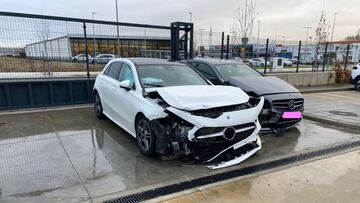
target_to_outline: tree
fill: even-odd
[[[234,21],[232,27],[232,32],[234,33],[234,37],[235,37],[234,41],[240,44],[240,40],[237,38],[239,37],[244,45],[246,45],[248,41],[249,37],[251,37],[253,28],[255,22],[256,14],[256,1],[254,0],[245,0],[244,3],[244,7],[239,7],[236,11],[235,15],[234,16]]]
[[[349,41],[360,40],[360,29],[359,29],[356,35],[349,36],[344,39],[347,41]]]
[[[320,53],[320,48],[327,42],[329,34],[330,34],[329,29],[330,29],[330,25],[328,25],[326,18],[326,14],[322,11],[320,19],[318,23],[318,25],[315,31],[316,37],[315,42],[316,40],[315,55],[314,54],[315,63],[313,69],[314,70],[318,70],[319,66],[320,58],[319,59]],[[322,56],[325,57],[327,56]]]

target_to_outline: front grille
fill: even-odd
[[[217,118],[223,114],[225,112],[230,112],[237,111],[249,108],[251,108],[250,104],[248,103],[244,103],[242,104],[234,105],[222,107],[213,108],[209,109],[204,109],[192,111],[190,112],[192,115],[206,117],[213,118]]]
[[[302,108],[304,103],[304,99],[288,99],[286,100],[276,100],[272,102],[272,106],[277,109],[286,110],[294,111],[298,110]],[[289,104],[292,100],[294,103],[293,108],[288,107],[290,106]]]
[[[238,142],[248,137],[254,132],[256,128],[255,123],[248,123],[246,124],[239,125],[235,126],[231,126],[236,130],[244,129],[248,129],[240,132],[237,132],[232,140],[228,140],[223,137],[223,133],[222,133],[226,127],[216,127],[210,128],[212,127],[201,128],[195,133],[195,137],[196,137],[198,142],[200,143],[207,144],[212,144],[229,143],[233,143]],[[201,137],[199,136],[204,136],[212,134],[216,134],[214,133],[219,133],[219,135],[212,137],[199,138]]]

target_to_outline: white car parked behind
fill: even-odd
[[[115,56],[112,54],[100,54],[98,55],[92,59],[91,63],[105,64],[112,60],[113,59],[115,59]]]
[[[352,80],[356,90],[360,91],[360,63],[358,64],[353,68],[352,73]]]
[[[77,55],[73,57],[72,58],[72,62],[86,62],[86,54],[80,54],[78,55]],[[88,61],[91,62],[92,60],[92,58],[89,54],[88,56]]]
[[[96,116],[100,118],[106,116],[137,139],[137,143],[140,150],[144,155],[151,156],[158,154],[175,154],[190,157],[207,163],[222,162],[213,164],[208,168],[216,169],[240,163],[261,149],[261,142],[258,133],[261,127],[258,120],[258,116],[263,107],[264,99],[249,99],[248,95],[238,88],[229,86],[214,86],[187,65],[156,59],[141,59],[114,59],[107,64],[102,72],[97,76],[94,87],[94,103]]]
[[[264,67],[265,65],[265,59],[259,58],[253,58],[249,60],[249,66],[255,67],[258,66]],[[266,64],[268,65],[266,66],[270,66],[271,64],[270,59],[269,59]]]

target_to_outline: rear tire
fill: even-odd
[[[102,119],[106,118],[106,117],[103,113],[103,109],[100,98],[99,94],[96,91],[94,94],[94,105],[95,113],[97,118]]]
[[[150,126],[149,120],[142,115],[140,115],[137,119],[135,125],[137,143],[138,147],[143,155],[150,157],[154,157],[156,154],[156,143],[155,136]]]

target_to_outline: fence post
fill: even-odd
[[[348,44],[347,49],[345,61],[344,70],[346,70],[348,61],[348,57],[350,48],[350,44]]]
[[[230,41],[229,37],[231,36],[227,35],[226,49],[226,59],[229,59],[229,39]]]
[[[299,70],[299,66],[301,55],[301,43],[302,43],[300,39],[299,44],[298,52],[297,65],[296,72],[300,71]]]
[[[193,51],[194,49],[193,36],[194,32],[193,34],[194,30],[194,25],[192,22],[190,25],[190,38],[189,47],[190,45],[189,49],[190,48],[189,52],[190,56],[190,59],[193,59],[194,55]]]
[[[268,57],[268,53],[269,39],[267,39],[266,42],[265,58],[264,70],[264,74],[266,74],[267,64]]]
[[[323,56],[323,65],[322,72],[326,71],[325,70],[325,64],[327,60],[326,61],[327,57],[327,52],[328,46],[328,42],[326,42],[324,55]]]
[[[221,46],[221,59],[223,59],[223,54],[224,40],[224,32],[222,32]]]
[[[86,66],[87,76],[88,80],[90,78],[89,67],[88,49],[87,42],[86,26],[86,24],[87,23],[83,22],[84,36],[84,43],[85,51],[84,49],[86,60]]]

